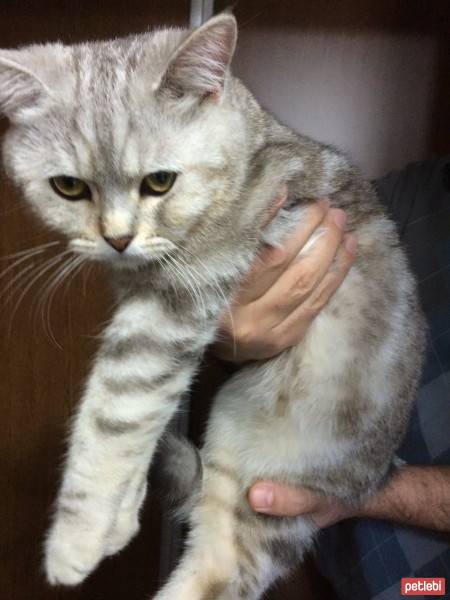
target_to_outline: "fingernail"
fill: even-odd
[[[251,503],[254,510],[258,511],[262,511],[269,510],[273,505],[274,499],[274,495],[273,491],[271,487],[267,486],[260,485],[251,490]]]
[[[344,243],[346,251],[352,254],[355,252],[358,243],[358,239],[356,235],[351,234],[347,236],[346,235],[345,243]]]
[[[336,224],[341,230],[344,230],[347,221],[347,217],[346,212],[340,209],[334,209],[333,212],[333,217]]]

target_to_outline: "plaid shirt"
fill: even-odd
[[[426,366],[407,434],[397,455],[410,464],[425,465],[450,465],[450,158],[410,165],[405,170],[391,174],[376,183],[381,200],[397,223],[401,237],[409,255],[411,265],[417,277],[422,304],[429,324],[429,340]],[[445,598],[450,598],[450,536],[374,520],[348,520],[324,530],[319,537],[317,552],[317,563],[321,571],[332,584],[338,598],[342,600],[398,600],[404,597],[400,595],[400,578],[405,577],[446,577],[447,587]],[[425,600],[431,596],[414,596]]]

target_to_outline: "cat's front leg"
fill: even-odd
[[[76,584],[82,581],[97,565],[104,556],[127,542],[137,530],[137,513],[144,493],[143,486],[151,458],[158,440],[177,407],[181,396],[188,386],[198,363],[204,344],[212,335],[199,325],[181,322],[156,298],[129,300],[122,305],[108,328],[73,426],[62,486],[56,503],[54,520],[47,539],[45,564],[48,581],[53,584]]]

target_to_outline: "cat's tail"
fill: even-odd
[[[198,499],[202,486],[202,479],[203,471],[202,460],[198,449],[185,438],[167,431],[160,442],[153,463],[150,475],[150,481],[151,489],[164,500],[176,517],[184,520],[189,516]]]

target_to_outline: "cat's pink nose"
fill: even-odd
[[[121,253],[126,249],[132,240],[134,236],[125,236],[116,238],[106,237],[108,236],[103,236],[106,242],[111,246],[117,251]]]

